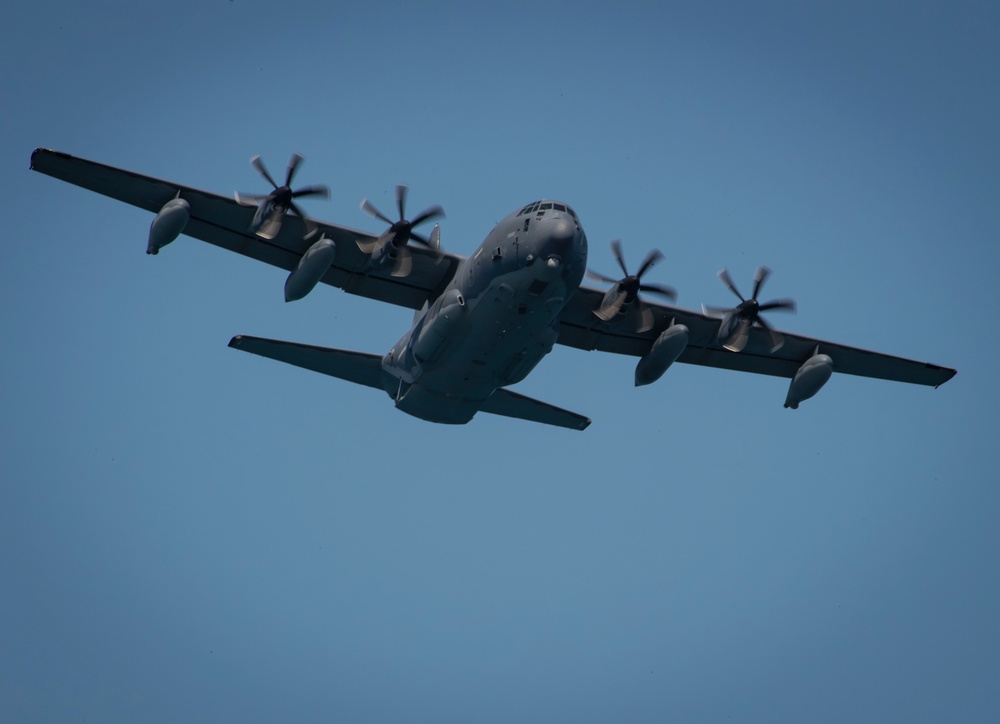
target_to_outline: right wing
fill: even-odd
[[[372,234],[316,220],[317,234],[305,240],[306,226],[299,217],[290,214],[285,217],[279,234],[273,240],[262,239],[249,230],[256,208],[241,205],[233,198],[162,180],[39,147],[31,155],[31,169],[155,213],[178,194],[189,203],[191,215],[184,234],[289,271],[294,270],[305,251],[323,234],[336,243],[335,261],[320,281],[351,293],[418,310],[426,301],[439,295],[453,275],[462,256],[410,246],[413,263],[410,274],[404,278],[393,277],[386,271],[371,270],[368,257],[358,248],[357,240],[370,241],[376,238]]]

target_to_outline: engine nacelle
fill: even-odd
[[[659,379],[671,365],[683,352],[688,344],[689,336],[689,330],[684,324],[671,325],[659,336],[650,349],[638,362],[635,372],[635,386],[647,385]]]
[[[163,247],[175,240],[183,231],[190,218],[190,210],[188,202],[178,196],[165,204],[154,219],[150,228],[146,253],[154,255]]]
[[[831,377],[833,370],[833,361],[831,357],[818,352],[802,365],[796,373],[790,384],[784,407],[794,409],[798,408],[799,403],[814,396],[825,384]]]
[[[289,274],[284,287],[285,301],[289,302],[301,299],[311,292],[329,269],[335,257],[336,246],[334,241],[323,236],[308,249],[302,257],[294,270]]]
[[[422,362],[430,361],[443,347],[460,321],[464,316],[466,309],[465,299],[457,289],[452,289],[443,296],[428,312],[429,321],[424,324],[413,346],[412,351],[415,357]],[[437,307],[436,314],[433,307]]]

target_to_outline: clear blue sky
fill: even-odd
[[[994,327],[1000,232],[1000,11],[991,2],[685,3],[280,3],[239,0],[40,2],[11,8],[0,32],[4,260],[0,269],[0,719],[7,721],[285,721],[418,722],[601,721],[887,722],[993,721],[1000,706],[1000,496],[996,471],[1000,335]],[[633,388],[634,359],[558,348],[517,389],[592,417],[591,429],[576,433],[483,415],[464,427],[433,426],[395,411],[386,395],[227,349],[232,334],[245,333],[382,353],[406,330],[411,313],[324,287],[299,303],[283,303],[284,272],[183,237],[155,258],[143,253],[151,215],[27,170],[32,148],[45,146],[221,193],[264,190],[247,159],[258,153],[279,173],[292,151],[307,156],[299,181],[330,184],[333,198],[304,204],[313,216],[377,232],[357,206],[363,196],[389,209],[395,183],[408,182],[412,209],[444,205],[443,245],[468,254],[507,212],[543,195],[572,203],[591,241],[591,268],[614,272],[608,241],[621,237],[633,266],[654,246],[667,255],[649,278],[678,288],[681,307],[732,302],[715,273],[725,265],[745,291],[758,264],[774,269],[764,295],[797,299],[798,315],[771,317],[783,329],[959,368],[958,378],[938,390],[839,375],[796,412],[783,409],[785,380],[679,365],[651,388]]]

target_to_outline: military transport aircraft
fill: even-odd
[[[635,385],[651,384],[676,361],[790,378],[785,407],[795,408],[825,385],[833,371],[932,386],[942,385],[956,374],[956,370],[774,330],[759,313],[793,308],[791,300],[760,303],[756,298],[769,271],[759,269],[750,300],[745,299],[724,269],[719,278],[741,300],[737,307],[696,312],[639,297],[644,292],[673,300],[673,289],[645,283],[640,279],[662,255],[652,251],[634,275],[628,272],[619,243],[611,245],[624,277],[591,276],[612,285],[607,292],[581,285],[587,265],[587,239],[576,212],[564,202],[542,199],[517,209],[500,221],[470,257],[441,250],[438,225],[426,238],[413,228],[444,214],[435,206],[408,221],[405,216],[406,187],[397,187],[398,221],[393,221],[365,200],[361,209],[391,226],[383,233],[374,234],[307,218],[291,199],[329,193],[320,185],[292,191],[291,181],[302,159],[293,155],[283,187],[277,186],[257,156],[250,162],[275,189],[264,197],[227,197],[45,149],[36,149],[31,155],[31,169],[154,212],[146,250],[153,255],[182,233],[287,270],[285,300],[301,299],[320,282],[360,295],[414,309],[413,325],[384,356],[240,335],[229,341],[231,347],[385,391],[401,411],[439,423],[467,424],[479,411],[581,430],[589,426],[589,418],[511,391],[557,343],[586,350],[600,350],[638,357]]]

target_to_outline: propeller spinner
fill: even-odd
[[[718,340],[725,348],[737,353],[743,350],[748,340],[751,327],[756,324],[765,330],[770,335],[772,343],[771,352],[775,351],[783,345],[783,337],[776,331],[760,316],[761,312],[774,310],[795,311],[796,305],[792,299],[781,299],[759,304],[757,297],[764,282],[772,271],[763,266],[758,268],[754,278],[753,294],[750,299],[745,299],[732,281],[726,269],[719,270],[718,276],[727,287],[740,299],[741,303],[733,309],[703,306],[705,314],[722,318],[718,335]]]
[[[396,198],[399,215],[399,221],[392,221],[366,199],[362,201],[360,207],[365,213],[390,225],[387,230],[374,240],[357,240],[357,245],[362,252],[370,255],[374,263],[392,263],[391,275],[398,277],[408,276],[412,267],[412,260],[407,244],[412,239],[436,251],[440,251],[440,227],[435,226],[429,238],[415,232],[414,228],[432,219],[445,216],[443,208],[438,205],[431,206],[409,221],[405,216],[405,209],[408,187],[401,184],[396,186]]]
[[[639,292],[655,293],[672,301],[676,299],[677,293],[672,287],[642,283],[641,278],[653,265],[663,258],[663,254],[657,250],[651,251],[635,275],[630,274],[625,263],[620,240],[615,240],[611,242],[612,253],[625,276],[620,280],[588,270],[588,278],[613,284],[612,288],[606,293],[600,305],[593,313],[603,321],[610,321],[634,302],[640,315],[640,323],[637,332],[644,332],[653,327],[653,312],[642,303]]]
[[[309,186],[296,190],[291,189],[292,180],[304,158],[298,154],[294,154],[290,157],[284,185],[279,186],[272,177],[259,156],[254,156],[250,161],[253,166],[275,189],[267,195],[236,195],[236,202],[254,204],[258,207],[250,229],[260,237],[266,239],[273,239],[280,231],[284,216],[290,210],[302,219],[307,229],[306,239],[316,232],[315,226],[307,219],[293,199],[310,196],[321,196],[329,199],[329,188],[322,185]]]

